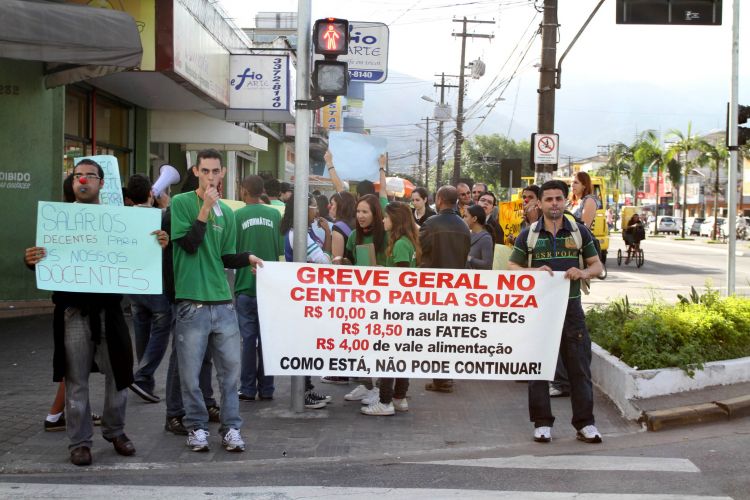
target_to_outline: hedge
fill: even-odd
[[[586,321],[592,340],[630,366],[639,369],[679,367],[692,376],[695,369],[701,369],[706,362],[745,357],[750,356],[750,299],[736,296],[722,298],[717,291],[710,288],[701,296],[693,288],[690,297],[680,297],[680,302],[674,305],[656,301],[644,306],[632,307],[626,297],[604,306],[596,306],[586,314]]]

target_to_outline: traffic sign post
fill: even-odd
[[[534,155],[533,160],[535,164],[552,165],[557,165],[559,161],[559,134],[548,134],[534,133],[531,140]]]
[[[349,45],[348,54],[338,56],[337,60],[347,62],[350,80],[368,83],[383,83],[387,77],[389,34],[388,26],[384,23],[349,21]],[[322,59],[322,56],[316,55],[315,59]]]

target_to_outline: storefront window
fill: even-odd
[[[124,183],[132,171],[130,163],[132,151],[131,142],[131,113],[132,107],[109,98],[94,90],[81,87],[70,86],[66,88],[64,173],[72,171],[75,157],[91,155],[114,155],[118,160],[121,178]],[[95,101],[95,115],[92,120],[91,108]],[[95,139],[96,147],[92,149],[92,144]]]

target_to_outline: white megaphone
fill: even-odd
[[[152,186],[152,192],[155,198],[157,198],[166,190],[168,186],[178,183],[180,181],[181,177],[177,169],[168,164],[165,164],[160,167],[159,176]]]

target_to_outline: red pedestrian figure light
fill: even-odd
[[[336,27],[332,24],[327,25],[327,30],[322,36],[324,40],[326,40],[327,45],[327,49],[335,51],[338,47],[338,40],[340,37],[339,33],[336,31]]]

